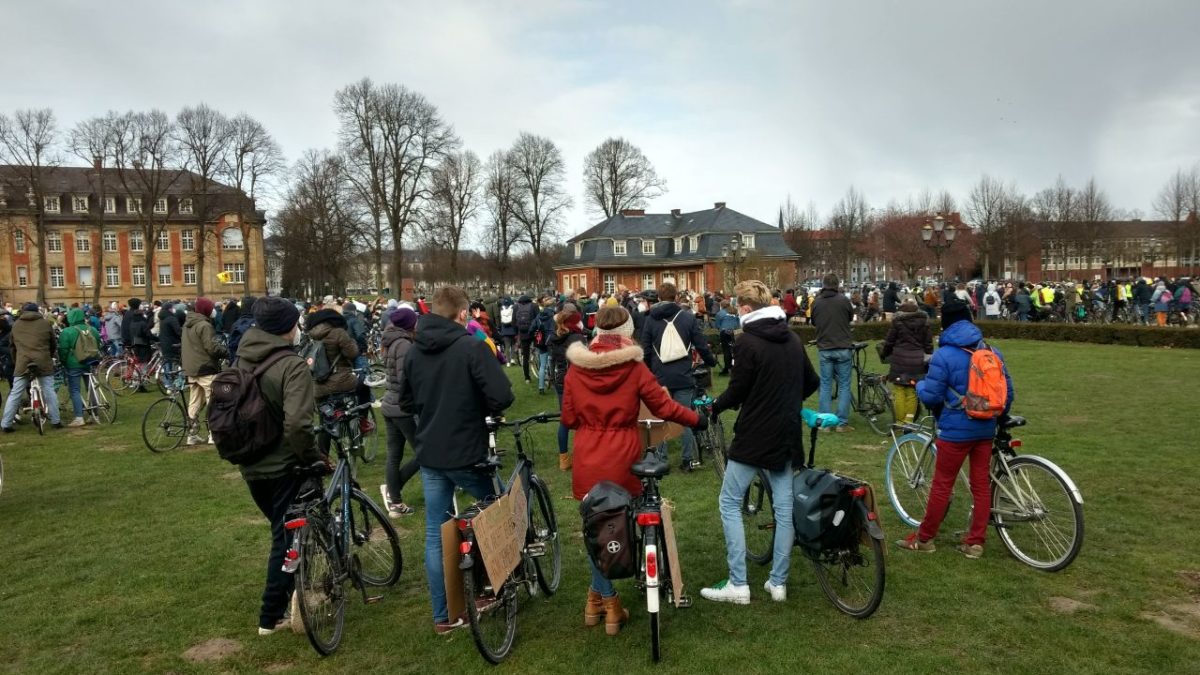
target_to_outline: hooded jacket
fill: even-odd
[[[357,344],[347,331],[345,318],[334,309],[321,309],[308,317],[308,334],[311,339],[323,342],[326,354],[334,370],[325,382],[316,384],[315,396],[319,399],[333,394],[355,392],[357,385],[357,377],[353,371],[353,363],[359,352]],[[241,344],[237,352],[241,357]]]
[[[924,355],[933,353],[932,333],[926,312],[901,312],[896,314],[883,344],[882,358],[889,359],[888,381],[904,385],[923,378],[926,368]]]
[[[168,306],[164,306],[159,312],[159,349],[164,359],[175,361],[180,360],[180,350],[182,335],[182,329],[179,318],[174,310]]]
[[[565,352],[570,365],[564,381],[561,421],[566,427],[576,430],[573,447],[572,490],[575,498],[580,499],[601,480],[615,481],[635,496],[641,493],[641,482],[630,473],[630,467],[641,458],[643,451],[642,434],[637,425],[641,401],[659,419],[676,422],[691,427],[698,423],[697,413],[673,401],[643,362],[644,353],[640,345],[613,335],[602,335],[592,342],[590,349],[582,342],[573,343]]]
[[[61,332],[58,343],[58,359],[68,369],[80,369],[86,367],[77,361],[74,355],[74,349],[81,331],[88,331],[92,333],[97,345],[100,345],[100,337],[98,332],[87,322],[85,313],[80,308],[73,308],[67,311],[68,328]]]
[[[897,284],[890,281],[882,296],[882,311],[886,313],[896,313],[899,303],[899,292]]]
[[[937,415],[938,437],[951,441],[962,441],[992,439],[995,435],[996,421],[970,418],[961,408],[958,397],[949,392],[952,387],[960,396],[966,393],[968,387],[971,351],[981,344],[983,337],[979,328],[968,320],[959,320],[943,331],[939,339],[939,347],[930,361],[928,375],[917,384],[917,393],[922,403]],[[1011,379],[1005,365],[1005,376],[1008,393],[1004,413],[1010,409],[1015,396]],[[998,356],[1003,360],[999,350],[995,350]]]
[[[584,333],[576,331],[570,331],[559,336],[556,331],[549,339],[549,347],[551,371],[553,376],[552,385],[559,394],[563,392],[566,374],[569,369],[569,362],[566,354],[571,345],[578,343],[586,344],[587,338]]]
[[[110,341],[122,341],[122,315],[113,309],[105,313],[103,320],[107,336]]]
[[[675,329],[685,345],[696,350],[709,367],[715,366],[717,362],[710,349],[699,321],[691,311],[682,310],[675,301],[663,301],[651,307],[641,328],[640,342],[644,352],[645,363],[661,385],[672,391],[693,389],[695,385],[691,372],[692,360],[686,357],[665,364],[660,361],[658,354],[667,325],[674,318]]]
[[[538,314],[539,308],[534,304],[529,296],[523,295],[518,298],[514,312],[514,322],[518,335],[523,339],[528,339],[532,337],[532,333],[534,320]]]
[[[854,311],[851,301],[835,289],[822,289],[813,303],[811,313],[811,321],[816,330],[816,341],[818,350],[851,349],[853,342],[851,323]]]
[[[22,311],[11,331],[11,335],[14,364],[14,375],[19,376],[24,375],[29,365],[36,367],[38,376],[49,376],[54,374],[52,356],[57,348],[52,325],[37,311]]]
[[[259,378],[260,391],[276,419],[280,420],[283,427],[283,434],[278,446],[268,451],[258,463],[238,467],[246,481],[277,478],[289,474],[294,466],[309,464],[319,460],[321,456],[315,445],[312,430],[313,411],[315,407],[313,379],[306,363],[299,356],[281,358],[264,371]],[[268,333],[258,328],[250,328],[242,339],[237,368],[251,372],[270,355],[281,349],[291,349],[291,344],[282,337]]]
[[[733,347],[734,358],[728,387],[713,404],[713,415],[725,410],[740,408],[734,427],[735,436],[729,448],[728,458],[745,464],[774,471],[783,470],[790,461],[795,468],[803,463],[803,427],[801,415],[804,400],[819,388],[820,381],[809,360],[802,339],[789,328],[779,307],[765,307],[745,316],[742,333],[735,339]]]
[[[122,320],[121,327],[121,337],[125,346],[147,346],[152,344],[154,338],[150,332],[150,320],[140,308],[127,310]]]
[[[384,362],[387,377],[386,392],[381,402],[381,412],[386,417],[400,417],[411,416],[411,413],[405,413],[400,405],[400,396],[403,386],[403,371],[407,356],[413,344],[413,333],[395,325],[388,325],[381,337],[381,345],[385,355]]]
[[[228,349],[216,339],[216,333],[212,321],[207,317],[192,310],[186,315],[181,346],[183,371],[186,375],[192,378],[213,375],[221,371],[220,360],[228,355]]]
[[[499,331],[501,337],[516,337],[517,333],[517,328],[515,320],[505,323],[503,320],[506,310],[515,316],[515,309],[514,304],[510,298],[506,297],[500,300],[498,313],[494,315],[499,323]]]
[[[500,413],[512,405],[514,399],[511,384],[498,361],[485,343],[468,334],[462,325],[433,313],[419,317],[413,348],[405,358],[400,396],[400,407],[419,417],[414,444],[420,466],[431,469],[448,470],[468,468],[486,459],[488,434],[484,417]]]
[[[549,352],[549,340],[556,334],[555,309],[552,304],[543,308],[536,316],[530,331],[530,335],[535,335],[539,330],[546,334],[547,338],[545,342],[541,345],[534,345],[541,352]]]

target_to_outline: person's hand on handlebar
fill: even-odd
[[[703,431],[708,429],[709,425],[709,410],[707,406],[695,409],[698,416],[698,422],[692,427],[696,431]]]

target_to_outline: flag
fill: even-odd
[[[220,272],[216,275],[218,281],[222,283],[232,283],[232,273],[228,271],[224,271]]]

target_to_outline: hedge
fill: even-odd
[[[1142,326],[1117,324],[1100,325],[1095,324],[1042,323],[1007,321],[977,321],[986,339],[1019,339],[1058,342],[1070,342],[1137,346],[1200,349],[1200,329],[1192,328]],[[856,341],[875,341],[885,339],[890,326],[888,322],[855,323],[852,330]],[[809,325],[797,325],[792,328],[805,342],[815,339],[815,329]],[[714,330],[707,330],[706,336],[710,345],[719,350],[719,333]]]

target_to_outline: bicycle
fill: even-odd
[[[884,536],[873,508],[866,500],[869,490],[868,484],[846,476],[840,476],[856,485],[850,492],[854,506],[848,516],[853,520],[847,535],[837,546],[819,551],[811,551],[795,542],[813,567],[822,591],[837,610],[857,619],[864,619],[872,615],[881,603],[885,587],[886,573],[882,540]],[[773,558],[775,526],[772,491],[765,471],[759,470],[743,499],[742,513],[748,560],[761,565],[768,565]],[[808,466],[813,468],[819,428],[825,424],[816,414],[817,424],[810,424],[810,444]]]
[[[80,392],[83,404],[83,417],[91,417],[96,424],[113,424],[116,420],[117,403],[115,394],[106,381],[98,381],[96,369],[88,368],[80,374]],[[61,415],[74,416],[74,409],[70,394],[68,376],[65,369],[61,368],[56,371],[56,390]]]
[[[402,570],[402,555],[397,534],[386,514],[360,488],[355,476],[354,457],[361,454],[361,437],[355,433],[359,413],[370,407],[369,403],[347,408],[338,407],[333,401],[320,406],[320,431],[330,437],[338,458],[333,469],[324,461],[296,469],[295,473],[308,479],[302,487],[285,521],[285,530],[294,534],[285,558],[284,570],[297,574],[295,592],[300,616],[307,636],[314,649],[323,656],[333,653],[339,646],[343,635],[347,581],[362,594],[364,604],[374,604],[383,599],[381,595],[370,596],[367,589],[392,586],[399,580]],[[322,483],[323,476],[332,474],[327,489]]]
[[[723,425],[718,416],[710,416],[708,428],[704,431],[695,433],[698,453],[698,459],[703,458],[710,462],[719,480],[723,480],[725,471],[727,447]],[[707,391],[711,386],[711,371],[706,368],[700,367],[692,370],[696,391],[693,407],[697,409],[707,408],[713,404],[714,400]],[[693,462],[693,466],[697,466],[698,462]]]
[[[207,438],[208,434],[206,417],[201,415],[194,421],[187,416],[186,397],[182,389],[172,389],[167,395],[157,400],[149,406],[144,414],[142,422],[142,436],[147,448],[154,452],[159,453],[176,449],[190,435]]]
[[[523,586],[531,599],[535,593],[535,584],[548,598],[556,592],[561,580],[561,548],[554,509],[547,485],[534,471],[534,459],[526,453],[522,438],[529,425],[547,423],[558,419],[560,414],[543,412],[520,420],[509,422],[491,416],[485,419],[489,434],[489,454],[485,461],[476,466],[477,470],[490,474],[496,497],[474,503],[466,510],[453,516],[462,538],[460,564],[469,625],[477,649],[488,662],[498,664],[510,655],[515,639],[519,588]],[[493,586],[478,546],[474,521],[485,509],[511,493],[512,486],[520,480],[527,507],[527,527],[516,535],[524,539],[520,553],[520,562],[504,579],[499,588]],[[517,461],[506,487],[498,475],[501,464],[496,444],[496,433],[501,428],[510,428],[516,445]]]
[[[105,371],[105,380],[113,391],[119,395],[124,395],[125,392],[135,392],[141,390],[149,380],[155,381],[162,395],[168,395],[171,388],[180,389],[183,385],[182,369],[177,367],[174,373],[164,373],[162,354],[156,348],[150,358],[144,365],[130,349],[125,356],[111,364]]]
[[[887,386],[885,376],[881,374],[866,372],[866,350],[870,343],[865,342],[854,342],[851,348],[853,359],[852,367],[853,373],[853,388],[850,394],[851,399],[850,408],[862,415],[877,434],[887,435],[890,427],[895,421],[892,395]],[[832,385],[832,399],[836,401],[840,393],[836,378]],[[816,341],[809,341],[808,345],[815,345]]]
[[[1084,530],[1081,493],[1068,475],[1054,463],[1040,456],[1016,454],[1023,442],[1012,438],[1011,430],[1026,425],[1026,418],[1006,415],[998,420],[989,473],[992,497],[989,522],[1010,554],[1026,565],[1044,571],[1058,571],[1069,565],[1079,553],[1083,542]],[[917,527],[923,518],[936,463],[936,441],[930,427],[919,424],[904,424],[897,427],[906,432],[895,440],[888,456],[886,467],[889,499],[902,520],[911,527]],[[958,479],[960,494],[970,494],[965,472],[960,471]]]
[[[39,434],[44,436],[44,429],[47,418],[47,410],[39,376],[35,372],[32,366],[24,372],[28,382],[29,407],[22,409],[22,412],[28,411],[31,419]]]

